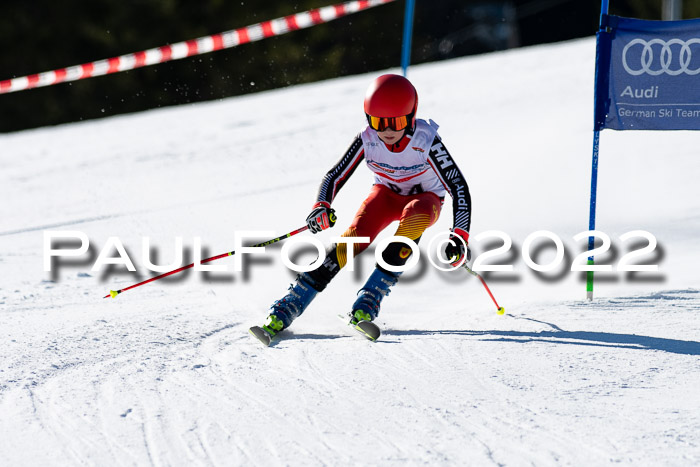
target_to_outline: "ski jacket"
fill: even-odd
[[[432,192],[442,198],[447,191],[453,199],[453,228],[463,230],[468,233],[470,225],[471,199],[467,183],[456,163],[445,147],[437,133],[438,125],[432,121],[428,122],[419,119],[413,132],[405,135],[403,139],[409,138],[406,144],[394,145],[391,150],[379,138],[376,131],[368,127],[356,137],[342,158],[327,172],[322,181],[317,198],[317,203],[330,205],[339,191],[363,159],[374,174],[375,184],[383,184],[399,194],[406,196],[424,192]]]

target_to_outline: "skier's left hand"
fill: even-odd
[[[450,236],[449,241],[444,250],[446,258],[450,261],[450,264],[454,267],[460,266],[471,259],[471,252],[468,243],[469,234],[465,231],[456,227]],[[466,257],[466,260],[462,260]]]

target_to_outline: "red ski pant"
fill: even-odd
[[[397,194],[384,185],[376,184],[358,210],[350,226],[341,237],[370,237],[370,244],[382,230],[393,222],[398,220],[399,224],[395,234],[416,241],[421,237],[424,231],[438,220],[442,205],[442,199],[434,193],[429,192],[406,196]],[[404,264],[411,253],[410,249],[403,247],[396,250],[391,256],[399,255],[399,259],[385,258],[388,263],[396,265]],[[337,244],[335,247],[338,266],[342,268],[347,262],[347,244]],[[369,243],[354,244],[355,255],[359,254],[368,247]]]

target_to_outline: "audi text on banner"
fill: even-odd
[[[700,19],[677,21],[651,21],[611,16],[606,16],[608,30],[598,33],[599,70],[597,88],[596,129],[635,130],[700,130]]]

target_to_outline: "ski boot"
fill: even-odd
[[[350,320],[349,323],[358,331],[365,335],[369,340],[376,341],[379,337],[381,332],[378,326],[372,322],[377,317],[383,297],[389,294],[391,287],[396,284],[400,273],[393,273],[376,268],[360,291],[349,315]]]
[[[373,321],[377,316],[379,312],[382,299],[390,293],[390,289],[398,280],[400,273],[394,273],[386,271],[382,269],[376,268],[370,276],[363,287],[358,292],[358,296],[352,307],[352,310],[350,314],[351,324],[356,324],[360,321]]]
[[[250,333],[267,345],[269,345],[272,338],[278,333],[289,326],[293,320],[300,316],[309,304],[317,295],[318,291],[315,287],[315,282],[306,272],[297,276],[296,281],[289,286],[289,291],[286,296],[274,302],[271,308],[271,312],[267,319],[265,324],[261,327],[257,326],[250,328]]]

